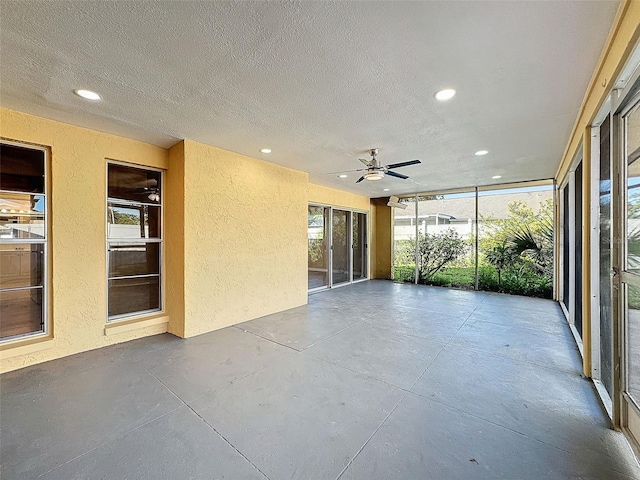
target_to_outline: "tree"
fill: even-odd
[[[429,280],[447,264],[457,259],[464,254],[467,248],[467,242],[452,228],[437,234],[420,234],[418,237],[418,259],[419,261],[418,270],[420,278],[424,280]]]
[[[495,220],[488,217],[481,217],[484,227],[484,234],[479,243],[487,261],[497,269],[496,262],[501,253],[510,262],[501,264],[501,270],[510,269],[519,270],[528,269],[538,275],[551,279],[553,274],[553,203],[551,198],[541,204],[538,213],[534,212],[532,208],[522,201],[515,201],[508,205],[509,216],[505,219]]]
[[[501,274],[503,270],[513,263],[515,254],[514,250],[511,248],[506,239],[501,243],[493,247],[491,250],[486,253],[486,260],[495,267],[498,275],[498,286],[501,286]]]

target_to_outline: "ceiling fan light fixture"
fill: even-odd
[[[384,176],[384,172],[383,171],[373,170],[375,171],[368,172],[363,175],[366,180],[375,181],[381,180]]]

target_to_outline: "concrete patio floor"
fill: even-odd
[[[640,478],[640,470],[622,434],[612,430],[590,381],[581,377],[581,358],[557,303],[547,300],[374,281],[369,281],[311,295],[308,305],[186,340],[167,335],[150,337],[37,365],[0,376],[0,476],[3,480],[40,478],[53,479],[339,479],[623,479]]]

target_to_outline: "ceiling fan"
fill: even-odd
[[[135,183],[137,186],[135,193],[147,196],[148,199],[154,202],[160,201],[159,189],[157,179],[147,179]]]
[[[339,173],[356,172],[361,171],[366,172],[354,183],[359,183],[364,180],[376,181],[382,179],[386,175],[402,179],[408,179],[409,177],[405,175],[392,171],[393,168],[398,168],[421,163],[421,160],[414,160],[381,166],[377,157],[378,151],[377,147],[369,150],[369,154],[373,157],[369,160],[360,158],[359,160],[367,167],[363,169],[352,170],[340,172],[334,172],[331,174]]]

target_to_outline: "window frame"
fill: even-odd
[[[44,174],[43,192],[37,195],[44,197],[44,239],[25,238],[23,239],[0,239],[0,244],[13,245],[43,244],[42,282],[41,330],[37,331],[0,338],[0,345],[9,344],[23,340],[30,340],[36,338],[49,337],[51,329],[50,326],[49,303],[50,288],[49,267],[50,262],[49,253],[50,229],[50,222],[49,218],[50,212],[49,200],[50,194],[49,182],[50,174],[50,152],[48,147],[24,142],[21,142],[0,137],[0,145],[6,145],[43,152],[44,160],[43,176]],[[0,292],[8,291],[27,290],[34,290],[33,286],[16,288],[0,289]],[[0,194],[6,193],[13,194],[29,194],[29,192],[22,192],[6,190],[0,190]]]
[[[107,325],[115,322],[129,320],[139,317],[153,316],[165,313],[164,291],[165,293],[164,276],[164,188],[165,177],[163,169],[149,166],[121,161],[107,158],[105,169],[105,242],[106,270],[105,274],[106,282],[106,310],[105,315]],[[147,203],[109,197],[109,167],[112,165],[122,166],[147,171],[159,172],[160,176],[160,198],[159,203]],[[110,289],[109,284],[110,280],[141,278],[151,278],[158,277],[158,308],[149,309],[114,315],[109,315],[109,295]],[[141,206],[148,205],[160,208],[159,220],[158,237],[148,238],[109,238],[109,207],[111,203],[121,206]],[[110,247],[112,243],[120,245],[127,244],[133,245],[142,244],[159,244],[158,274],[151,274],[129,275],[118,277],[110,277]]]

